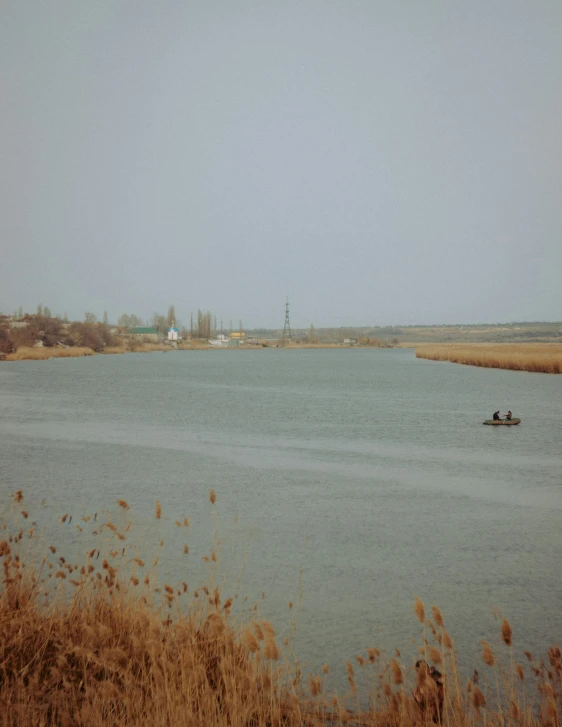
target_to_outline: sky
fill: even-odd
[[[288,296],[292,327],[320,327],[562,320],[562,4],[557,0],[163,0],[0,0],[0,311],[35,310],[38,303],[79,320],[87,310],[115,321],[123,311],[146,318],[173,305],[183,323],[199,308],[248,328],[283,327]]]

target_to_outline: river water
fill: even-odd
[[[0,493],[4,502],[19,488],[47,540],[61,538],[55,518],[68,511],[75,516],[115,508],[118,497],[130,502],[139,549],[147,549],[162,537],[161,567],[165,575],[197,584],[209,544],[220,539],[220,574],[243,610],[259,599],[259,611],[285,633],[296,622],[295,654],[308,666],[329,662],[336,671],[351,657],[372,646],[416,654],[412,641],[420,629],[413,613],[414,596],[441,607],[464,669],[476,665],[480,639],[498,640],[498,609],[511,621],[517,654],[524,649],[541,652],[562,637],[562,534],[562,377],[477,368],[415,359],[411,350],[302,350],[266,349],[135,354],[0,364]],[[487,427],[481,425],[498,407],[523,419],[518,427]],[[173,523],[185,515],[190,519],[188,560],[182,553],[186,531]],[[155,500],[162,502],[162,520],[154,521]],[[211,486],[218,496],[215,506],[208,501]]]

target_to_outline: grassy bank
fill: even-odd
[[[89,347],[81,346],[70,346],[50,345],[37,347],[24,345],[18,346],[16,350],[5,354],[2,360],[11,361],[34,360],[47,360],[52,358],[75,357],[98,354],[114,354],[158,352],[167,352],[176,350],[166,343],[159,343],[143,340],[137,340],[132,337],[113,337],[110,345],[101,346],[95,350]],[[259,344],[244,344],[233,347],[219,347],[211,346],[206,340],[189,339],[179,342],[178,350],[186,351],[193,350],[262,350],[263,346]],[[266,347],[286,348],[291,350],[316,349],[350,348],[339,343],[321,343],[286,341],[279,340],[278,344],[267,343]],[[370,344],[354,346],[358,348],[369,347],[386,347]]]
[[[4,360],[11,361],[34,360],[47,360],[53,358],[63,358],[89,356],[94,355],[94,351],[88,347],[81,347],[77,346],[71,347],[31,347],[21,346],[15,352],[7,353]]]
[[[562,666],[559,648],[553,646],[543,660],[515,649],[510,624],[504,618],[492,645],[483,640],[480,673],[467,680],[458,674],[456,650],[439,608],[433,606],[430,615],[418,599],[413,610],[420,623],[419,650],[407,656],[397,651],[386,660],[374,645],[346,661],[348,689],[346,694],[330,693],[325,685],[330,666],[304,676],[290,649],[290,641],[277,634],[272,624],[260,618],[256,607],[243,609],[216,588],[217,562],[216,547],[205,557],[209,565],[208,580],[200,586],[187,582],[159,583],[157,573],[128,542],[131,524],[128,504],[119,500],[115,513],[72,520],[68,513],[59,518],[60,529],[72,529],[83,542],[84,561],[67,560],[56,543],[50,543],[42,560],[34,523],[20,491],[0,518],[0,557],[3,567],[0,608],[0,723],[10,727],[36,725],[193,727],[310,725],[345,725],[389,727],[416,727],[440,722],[457,727],[558,727],[561,713]],[[175,524],[188,541],[189,522],[184,518]],[[435,681],[428,665],[435,665],[444,677]],[[156,502],[155,519],[161,519],[163,509]],[[37,569],[25,564],[27,560],[42,564]],[[413,666],[421,656],[428,662]],[[182,550],[188,558],[187,542]]]
[[[141,353],[161,351],[168,351],[172,350],[169,345],[146,341],[136,341],[133,339],[121,339],[119,344],[111,346],[105,348],[101,353],[106,354],[137,353]]]
[[[40,360],[48,360],[54,358],[65,358],[97,355],[91,348],[78,346],[66,347],[55,346],[43,347],[36,347],[20,346],[15,352],[7,353],[3,359],[7,361]],[[114,345],[108,346],[98,353],[105,354],[143,353],[158,351],[168,351],[172,350],[170,346],[146,342],[136,342],[127,342],[122,345]]]
[[[441,361],[447,361],[476,366],[546,373],[562,373],[562,344],[541,344],[528,343],[524,344],[473,344],[469,345],[449,344],[430,344],[416,348],[416,357]]]

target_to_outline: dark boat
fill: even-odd
[[[485,420],[482,424],[489,425],[517,425],[521,422],[521,418],[513,418],[510,420],[505,419],[493,420]]]

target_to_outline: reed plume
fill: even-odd
[[[403,676],[401,668],[396,659],[391,659],[391,667],[393,676],[393,680],[394,684],[399,685],[403,683]]]
[[[248,650],[252,653],[259,651],[260,647],[258,639],[256,637],[248,627],[243,632],[242,636],[244,644]]]
[[[489,666],[494,666],[496,662],[495,661],[495,657],[492,649],[490,645],[487,641],[482,641],[482,658],[484,662]]]
[[[509,622],[506,618],[503,618],[501,628],[501,633],[502,639],[507,646],[512,646],[512,630],[511,626]]]
[[[425,612],[424,605],[420,598],[416,596],[415,600],[414,609],[415,614],[419,621],[423,624],[425,623]]]
[[[315,697],[321,694],[322,690],[322,682],[320,677],[316,675],[316,677],[311,674],[309,677],[309,689],[312,696]]]
[[[486,701],[485,697],[483,693],[478,686],[473,686],[471,697],[471,703],[475,710],[479,712],[480,708],[486,707]]]
[[[429,644],[426,648],[430,660],[436,664],[442,664],[442,656],[440,650],[430,645]]]
[[[432,612],[433,618],[438,627],[442,629],[444,628],[444,622],[443,617],[441,611],[438,606],[434,605],[432,607]]]

